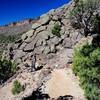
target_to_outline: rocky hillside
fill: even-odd
[[[73,49],[77,42],[81,40],[83,36],[81,35],[79,30],[74,30],[70,24],[70,22],[69,15],[75,3],[71,2],[70,3],[63,6],[57,9],[54,9],[43,15],[33,24],[32,23],[32,28],[27,32],[22,35],[21,38],[14,43],[9,45],[7,51],[5,51],[4,55],[9,59],[16,62],[17,65],[19,69],[17,73],[5,83],[3,87],[1,87],[0,92],[0,100],[85,100],[83,90],[80,88],[78,80],[73,73],[71,69],[72,59]],[[24,87],[24,91],[19,94],[14,96],[11,91],[13,82],[13,81],[17,79]]]

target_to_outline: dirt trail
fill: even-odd
[[[46,85],[45,92],[46,93],[50,95],[50,97],[55,98],[59,97],[60,96],[70,95],[73,96],[73,100],[85,100],[84,97],[82,89],[79,87],[79,85],[78,81],[72,72],[73,71],[69,68],[65,69],[55,69],[52,73],[51,79],[50,80],[46,82],[45,87]]]
[[[85,100],[84,97],[84,93],[82,89],[80,88],[79,83],[79,82],[73,73],[71,67],[71,65],[67,64],[69,57],[70,56],[72,56],[72,50],[70,49],[65,49],[61,51],[53,58],[54,59],[49,60],[47,65],[43,67],[45,68],[43,69],[47,69],[49,66],[52,70],[49,80],[45,81],[44,86],[45,88],[43,89],[44,93],[45,93],[49,94],[51,98],[58,98],[60,96],[70,95],[73,96],[73,100]],[[30,91],[31,93],[37,81],[35,79],[35,84],[33,81],[33,76],[37,78],[39,77],[35,76],[32,74],[28,72],[22,72],[24,73],[20,73],[22,74],[17,76],[18,80],[20,80],[20,81],[23,85],[24,83],[29,84],[28,88],[25,89],[24,94],[23,91],[20,95],[19,93],[19,96],[25,95],[23,96],[30,94]],[[10,99],[14,97],[11,92],[12,86],[12,82],[3,87],[0,91],[0,100],[13,100],[15,99]],[[50,76],[48,75],[46,76],[44,76],[44,78]],[[35,73],[38,74],[38,72]],[[40,79],[39,81],[41,81]]]
[[[51,98],[56,98],[60,96],[70,95],[73,96],[73,100],[85,100],[84,96],[84,92],[83,91],[79,85],[79,82],[76,76],[74,75],[71,67],[73,66],[69,64],[67,64],[67,62],[69,58],[69,56],[72,57],[72,53],[73,53],[72,49],[65,49],[61,51],[60,51],[54,59],[50,59],[52,60],[48,62],[50,63],[46,66],[51,66],[49,67],[53,68],[53,70],[51,74],[51,78],[44,84],[45,89],[43,89],[44,93],[45,93],[49,94]]]

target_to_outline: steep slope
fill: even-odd
[[[72,72],[71,68],[72,60],[73,48],[78,41],[81,40],[82,36],[79,31],[80,30],[75,30],[71,27],[69,18],[69,14],[75,3],[71,2],[70,3],[63,6],[57,9],[54,9],[43,15],[32,25],[32,29],[22,35],[21,39],[20,39],[14,43],[16,44],[11,44],[8,49],[9,50],[5,52],[5,57],[6,55],[9,60],[9,58],[13,58],[11,60],[16,62],[19,69],[18,73],[13,77],[7,81],[3,87],[0,90],[2,93],[0,96],[0,100],[19,100],[23,98],[25,100],[29,100],[29,98],[35,98],[35,100],[47,100],[47,98],[43,95],[36,92],[35,96],[34,95],[34,91],[38,90],[44,94],[47,93],[46,97],[48,94],[49,96],[49,100],[66,100],[84,100],[84,94],[80,87],[77,79]],[[25,86],[25,90],[18,95],[17,96],[13,96],[11,92],[12,86],[12,84],[15,79],[20,80],[21,84]],[[10,48],[12,48],[12,51],[10,51]],[[69,97],[69,99],[68,98],[68,96],[71,96],[72,98]],[[64,90],[64,89],[68,89],[69,90]],[[40,99],[40,97],[42,98],[44,99]],[[10,56],[14,55],[13,56],[13,57]],[[57,73],[55,71],[56,69]],[[63,85],[62,87],[60,86]]]

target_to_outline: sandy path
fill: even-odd
[[[84,97],[82,89],[80,88],[78,84],[79,84],[77,79],[76,78],[73,74],[71,69],[69,68],[67,69],[55,69],[52,73],[51,79],[50,80],[46,82],[45,87],[46,85],[45,91],[44,89],[45,93],[46,93],[50,95],[50,97],[55,98],[59,97],[60,96],[69,95],[73,96],[73,100],[85,100]]]

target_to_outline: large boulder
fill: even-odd
[[[25,40],[29,37],[29,38],[33,36],[34,34],[34,30],[29,30],[29,31],[22,35],[21,39],[24,41]]]
[[[40,25],[44,25],[47,24],[50,20],[50,19],[49,15],[45,14],[41,16],[39,22],[42,24]]]
[[[29,37],[25,40],[25,43],[29,43],[32,42],[33,38]]]
[[[33,36],[35,31],[33,30],[28,30],[30,31],[26,32],[26,34],[28,37],[32,37]]]
[[[27,44],[23,50],[25,52],[32,52],[34,49],[36,43],[33,41],[31,43]]]
[[[46,31],[43,31],[39,33],[40,39],[43,39],[48,40],[50,36],[50,33],[49,32],[45,30]]]
[[[48,46],[46,46],[43,52],[45,53],[43,54],[49,54],[50,52],[50,47]]]
[[[59,19],[57,15],[55,15],[51,18],[53,19],[51,20],[58,21],[58,19]]]
[[[58,45],[61,41],[61,39],[55,36],[54,38],[51,38],[51,44],[53,44]]]
[[[32,25],[32,29],[34,29],[34,30],[41,26],[41,23],[37,22]]]
[[[23,34],[21,38],[24,42],[25,38],[26,40],[28,36],[25,34]]]
[[[36,29],[43,25],[47,24],[50,20],[50,17],[46,14],[44,15],[42,15],[38,21],[32,25],[32,29]]]
[[[42,26],[38,28],[37,28],[35,32],[36,33],[38,33],[46,29],[46,26]]]

